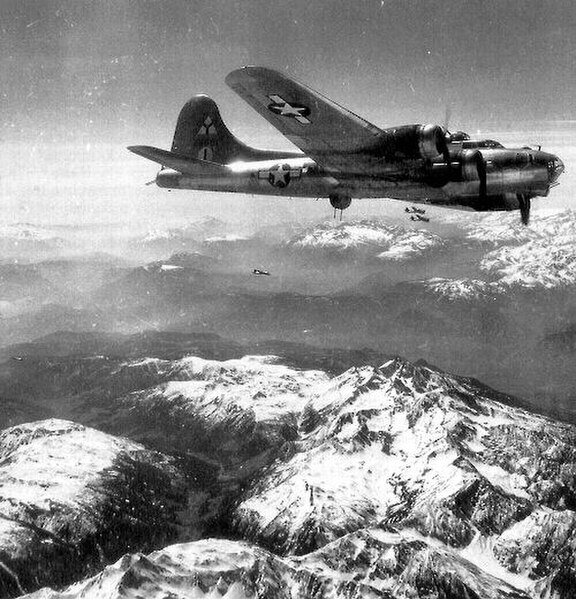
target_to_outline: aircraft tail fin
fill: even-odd
[[[221,175],[228,174],[229,170],[225,166],[210,161],[198,159],[193,157],[149,146],[131,146],[127,148],[132,152],[153,161],[161,165],[178,171],[182,173],[196,176],[201,175]]]
[[[252,148],[243,143],[234,136],[225,125],[215,102],[206,95],[196,95],[187,102],[182,109],[178,118],[172,145],[172,152],[191,158],[222,164],[226,164],[234,161],[251,160],[262,160],[298,156],[298,153],[269,151]]]

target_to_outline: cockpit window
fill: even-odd
[[[466,141],[462,142],[462,148],[465,149],[488,148],[505,148],[500,142],[493,140],[487,139],[489,140],[478,140]]]

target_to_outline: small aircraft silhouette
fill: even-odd
[[[523,224],[528,224],[532,198],[547,196],[565,169],[563,162],[554,154],[524,147],[505,148],[500,142],[488,139],[473,140],[463,131],[452,133],[443,126],[431,124],[412,124],[381,129],[307,86],[269,68],[249,66],[231,72],[224,80],[234,91],[300,150],[300,152],[264,150],[248,146],[234,136],[223,122],[215,102],[205,95],[196,95],[181,109],[170,151],[148,146],[129,146],[129,150],[162,166],[156,177],[156,184],[161,188],[203,190],[295,197],[327,197],[335,211],[349,208],[352,198],[391,198],[410,202],[416,199],[429,204],[481,211],[519,210]]]
[[[259,276],[271,276],[270,273],[270,272],[260,269],[255,269],[257,268],[253,269],[252,274]]]
[[[422,214],[417,213],[416,214],[412,214],[410,218],[411,221],[415,221],[430,222],[430,218],[420,215]]]
[[[424,209],[420,209],[416,207],[412,206],[411,208],[405,208],[405,212],[408,213],[412,213],[425,214],[426,210]]]

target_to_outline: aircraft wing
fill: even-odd
[[[268,68],[250,66],[233,71],[226,78],[226,83],[259,113],[307,155],[325,168],[348,172],[356,170],[360,172],[369,172],[368,164],[364,165],[361,160],[355,161],[350,154],[374,145],[377,141],[377,136],[382,133],[380,129],[319,93],[304,85]]]

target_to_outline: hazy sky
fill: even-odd
[[[107,141],[169,145],[179,108],[193,93],[206,92],[218,100],[225,118],[239,134],[270,135],[270,127],[224,85],[225,74],[243,64],[260,64],[284,70],[381,126],[411,122],[443,122],[447,104],[454,127],[511,127],[515,122],[546,119],[576,119],[576,2],[572,0],[313,0],[214,0],[203,2],[188,0],[2,0],[0,7],[0,51],[1,113],[0,140]]]

